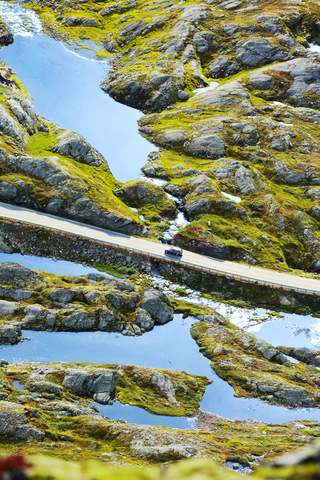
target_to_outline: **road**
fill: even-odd
[[[159,243],[118,233],[55,216],[16,206],[0,203],[0,218],[5,218],[25,222],[84,237],[103,242],[107,244],[123,247],[127,249],[163,258],[171,258],[164,253],[166,245]],[[182,264],[190,265],[196,267],[241,278],[284,287],[307,291],[309,292],[320,293],[320,280],[311,279],[288,274],[279,273],[271,270],[253,267],[233,262],[216,259],[208,257],[184,250],[183,255],[181,259],[172,258]]]

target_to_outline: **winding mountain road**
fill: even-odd
[[[182,258],[171,257],[165,254],[166,245],[143,239],[122,234],[59,217],[12,205],[0,203],[0,218],[4,218],[28,223],[45,227],[75,235],[88,238],[130,250],[144,253],[154,257],[169,258],[183,264],[205,269],[214,272],[223,273],[230,276],[288,288],[320,294],[320,280],[311,279],[288,274],[279,273],[271,270],[254,267],[228,261],[221,260],[208,257],[184,250]]]

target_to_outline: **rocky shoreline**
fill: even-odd
[[[120,273],[127,274],[150,273],[153,268],[158,267],[161,275],[171,280],[179,282],[190,287],[209,294],[218,301],[225,300],[236,305],[269,307],[283,311],[296,312],[302,314],[319,313],[319,297],[315,295],[259,284],[212,273],[187,266],[181,266],[177,261],[155,258],[142,254],[87,239],[70,235],[40,227],[4,219],[0,223],[0,250],[9,253],[15,252],[26,254],[48,257],[76,262],[80,262],[102,268],[113,268]]]
[[[22,329],[57,331],[111,331],[133,336],[152,330],[155,324],[162,325],[174,319],[170,299],[160,291],[150,288],[135,287],[129,280],[119,280],[93,274],[86,276],[57,276],[31,270],[14,263],[0,263],[0,305],[1,323],[5,324],[0,326],[0,342],[9,338],[9,343],[16,343],[22,338],[18,335]]]
[[[172,243],[199,253],[282,270],[297,269],[316,273],[320,272],[319,113],[319,55],[309,50],[313,43],[320,44],[320,10],[316,2],[264,4],[243,0],[192,2],[123,2],[119,3],[34,0],[27,5],[38,12],[49,33],[60,40],[92,41],[104,47],[101,55],[110,59],[113,68],[101,87],[118,101],[144,111],[139,132],[161,149],[151,155],[142,170],[147,177],[167,182],[160,187],[140,179],[121,184],[114,179],[104,158],[78,133],[64,130],[37,115],[24,88],[8,66],[1,64],[0,87],[0,200],[29,207],[128,234],[160,239],[177,213],[176,197],[189,223],[174,236]],[[111,464],[161,465],[183,459],[209,457],[225,468],[227,461],[250,470],[260,463],[297,448],[319,436],[319,422],[303,421],[272,425],[251,421],[231,421],[199,410],[199,404],[209,379],[181,372],[120,365],[67,364],[17,364],[0,361],[0,432],[2,451],[32,453],[41,452],[61,460],[71,457],[77,462],[87,457]],[[195,312],[195,305],[187,308],[136,278],[124,281],[97,275],[72,277],[37,272],[12,264],[0,264],[0,342],[13,344],[21,340],[21,329],[60,331],[115,331],[133,337],[172,320],[174,311]],[[238,329],[226,319],[209,310],[199,312],[191,332],[203,355],[210,359],[213,370],[233,387],[236,395],[293,408],[319,407],[319,351],[273,346]],[[0,220],[0,250],[50,256],[104,267],[108,265],[123,269],[123,273],[149,272],[157,265],[161,274],[207,293],[220,300],[232,300],[247,305],[262,305],[302,314],[319,312],[319,297],[251,284],[180,266],[175,261],[161,261],[96,242],[16,222]],[[106,405],[116,400],[146,409],[156,414],[194,417],[198,429],[185,431],[113,422],[99,414],[90,402]],[[319,472],[312,460],[320,455],[316,446],[313,453],[276,461],[277,472],[271,467],[255,472],[256,478],[310,478]],[[207,466],[201,458],[199,470],[217,478],[231,478],[231,474]],[[0,25],[0,44],[9,44],[13,39],[5,24]],[[218,79],[220,86],[195,96],[195,87],[208,86],[212,79]],[[297,358],[301,363],[293,363],[285,355]]]

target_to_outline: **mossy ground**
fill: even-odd
[[[223,326],[211,325],[205,322],[200,322],[193,325],[190,332],[200,348],[200,352],[211,360],[211,365],[215,372],[235,389],[235,396],[254,397],[273,403],[278,403],[291,406],[300,407],[306,402],[315,406],[319,404],[319,394],[318,377],[314,373],[314,369],[304,364],[295,364],[288,361],[284,364],[276,358],[280,352],[270,345],[274,352],[263,354],[259,346],[259,341],[254,336],[239,330],[227,321],[224,322]],[[289,399],[289,395],[278,393],[286,390],[301,389],[301,398],[295,402]]]
[[[79,363],[73,363],[65,364],[53,363],[49,366],[48,374],[42,379],[61,386],[65,376],[66,369],[70,368],[89,373],[101,368],[117,372],[117,381],[114,395],[121,403],[137,406],[157,415],[181,416],[192,415],[199,407],[199,403],[204,393],[206,387],[210,382],[206,377],[189,375],[185,372],[179,372],[171,370],[163,370],[133,366],[114,365],[106,364],[99,365]],[[1,380],[4,386],[0,393],[7,395],[6,400],[16,402],[21,395],[27,395],[29,405],[36,406],[37,402],[30,396],[31,392],[39,393],[37,386],[33,386],[32,371],[36,369],[36,364],[10,364],[6,371],[1,373]],[[156,372],[160,374],[175,386],[174,398],[169,398],[167,394],[151,381]],[[92,400],[87,394],[82,397],[75,394],[67,388],[63,388],[63,398],[73,402],[77,402],[79,406],[88,406]],[[61,397],[48,394],[44,391],[41,396],[50,400],[59,401]],[[25,390],[21,391],[14,387],[15,379],[25,386]],[[50,404],[44,405],[45,409],[50,410]]]

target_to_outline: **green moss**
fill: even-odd
[[[289,362],[284,365],[282,359],[278,360],[279,351],[270,346],[266,354],[262,353],[267,347],[264,342],[262,349],[254,336],[234,328],[230,328],[227,322],[224,322],[223,327],[202,322],[192,326],[191,335],[196,340],[201,352],[211,360],[211,366],[219,376],[230,384],[235,390],[235,396],[256,397],[272,403],[278,403],[291,406],[317,405],[319,388],[314,383],[311,370],[300,364],[296,365]],[[295,400],[290,400],[288,392],[299,388],[300,398]]]

